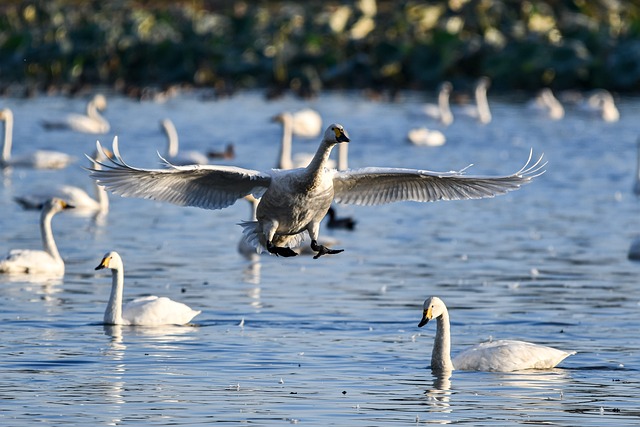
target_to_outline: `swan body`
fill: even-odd
[[[110,128],[110,124],[105,118],[100,115],[99,111],[104,111],[107,107],[107,101],[103,94],[96,94],[87,104],[86,111],[86,115],[78,114],[69,114],[62,122],[55,122],[43,121],[43,126],[48,129],[70,129],[79,132],[93,134],[103,134],[109,132]]]
[[[43,250],[19,249],[11,250],[6,258],[0,261],[0,273],[17,274],[42,275],[63,276],[65,271],[65,265],[63,260],[60,255],[52,233],[51,222],[54,215],[59,212],[73,207],[63,200],[57,198],[53,198],[46,202],[42,209],[40,220],[40,227],[43,246]]]
[[[432,119],[440,121],[443,125],[447,126],[453,123],[454,118],[450,108],[450,95],[453,88],[450,82],[445,81],[440,86],[438,94],[438,100],[437,104],[428,103],[422,106],[422,112]]]
[[[168,161],[175,165],[204,164],[208,164],[208,156],[195,150],[183,151],[179,152],[179,140],[177,131],[173,122],[169,119],[163,119],[160,124],[166,135],[168,144],[167,147],[166,157]]]
[[[482,343],[465,350],[452,360],[450,356],[451,343],[449,313],[444,303],[439,297],[430,297],[423,303],[423,316],[418,326],[423,327],[429,320],[436,319],[437,324],[431,361],[431,367],[434,372],[439,373],[450,372],[455,369],[461,370],[508,372],[530,369],[549,369],[553,368],[568,356],[575,354],[575,352],[567,352],[550,347],[522,341],[510,340],[499,340]]]
[[[602,89],[598,89],[591,94],[584,102],[579,105],[580,110],[589,114],[594,114],[602,118],[606,122],[617,122],[621,116],[616,106],[613,96],[609,91]]]
[[[102,164],[103,170],[90,169],[90,175],[110,191],[125,197],[148,198],[184,206],[193,206],[208,209],[221,209],[250,194],[261,199],[257,208],[257,220],[243,223],[245,237],[256,247],[264,248],[277,255],[292,256],[292,251],[274,245],[275,237],[298,238],[306,231],[311,238],[311,248],[317,247],[318,256],[326,253],[317,243],[320,225],[332,202],[365,205],[374,205],[404,201],[426,202],[440,200],[455,200],[491,197],[518,189],[543,172],[542,156],[531,165],[532,153],[523,168],[511,175],[494,177],[466,176],[464,170],[452,172],[432,172],[424,170],[373,167],[340,171],[326,168],[326,162],[334,145],[349,142],[348,134],[341,124],[332,124],[326,130],[312,162],[304,169],[259,171],[223,165],[202,165],[180,166],[168,165],[170,169],[142,169],[127,165],[119,154],[116,136],[113,145],[114,158]]]
[[[558,99],[554,95],[550,88],[543,88],[538,94],[528,105],[529,109],[534,110],[547,115],[551,120],[559,120],[563,118],[565,113],[564,108]]]
[[[2,154],[0,158],[0,167],[20,167],[42,169],[60,169],[66,167],[75,161],[75,158],[67,154],[61,152],[48,150],[39,150],[18,156],[11,156],[13,136],[13,125],[14,121],[13,112],[8,108],[0,110],[0,119],[4,124],[4,134],[3,139]]]
[[[463,115],[474,119],[483,124],[491,123],[492,117],[487,97],[487,91],[490,85],[490,79],[486,77],[481,77],[476,83],[474,91],[475,105],[465,105],[456,110],[456,114]]]
[[[163,325],[182,325],[188,323],[201,312],[192,309],[188,306],[165,297],[150,296],[134,299],[123,306],[124,271],[122,259],[117,252],[111,251],[106,254],[95,270],[107,268],[112,270],[112,287],[109,301],[104,314],[104,323],[110,325],[158,326]]]
[[[407,137],[410,142],[415,145],[420,146],[429,146],[433,147],[440,146],[444,145],[446,141],[446,137],[441,131],[437,130],[428,129],[424,127],[409,130]]]

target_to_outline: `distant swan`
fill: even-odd
[[[73,207],[63,200],[57,198],[53,198],[45,203],[42,209],[40,220],[40,227],[43,246],[43,250],[17,249],[11,250],[6,258],[0,261],[0,273],[16,274],[51,275],[60,276],[64,275],[65,269],[65,264],[58,251],[51,228],[52,217],[57,213]]]
[[[586,100],[579,104],[579,109],[586,113],[598,115],[600,117],[606,122],[616,122],[620,119],[620,114],[617,108],[613,97],[611,93],[604,89],[597,89],[588,96]]]
[[[27,210],[41,209],[48,199],[55,197],[65,200],[74,207],[73,214],[84,216],[89,215],[100,214],[104,215],[108,213],[109,207],[109,203],[108,194],[104,188],[100,186],[94,181],[92,181],[94,189],[95,198],[93,198],[83,189],[79,187],[68,185],[60,185],[42,192],[21,196],[15,196],[15,201]],[[96,162],[100,162],[106,159],[104,151],[100,150],[94,154],[95,163],[93,162],[95,169],[101,169],[100,164]],[[109,152],[106,154],[110,157],[113,154]]]
[[[166,159],[174,165],[182,165],[199,164],[203,165],[209,163],[207,155],[194,150],[184,151],[179,151],[179,140],[177,131],[172,121],[168,118],[162,120],[160,123],[161,127],[164,131],[167,138],[167,144]]]
[[[39,150],[18,156],[11,156],[14,118],[11,110],[7,108],[0,110],[0,121],[4,122],[4,132],[2,154],[0,161],[0,168],[7,167],[21,167],[41,169],[60,169],[66,167],[75,161],[74,157],[61,152],[46,150]]]
[[[564,108],[558,99],[554,95],[550,88],[543,88],[533,100],[528,104],[528,108],[546,114],[551,120],[559,120],[563,118],[565,113]]]
[[[150,296],[134,299],[123,306],[124,274],[123,262],[119,254],[114,251],[106,253],[96,270],[107,268],[112,270],[112,287],[109,301],[104,314],[104,324],[113,325],[157,326],[164,325],[182,325],[188,323],[201,312],[192,309],[188,306],[165,297]]]
[[[474,91],[475,105],[465,105],[456,109],[456,114],[467,116],[475,119],[484,125],[492,121],[492,116],[487,97],[487,91],[490,85],[490,79],[487,77],[481,77],[476,83]]]
[[[46,129],[70,129],[78,132],[94,134],[103,134],[109,132],[110,128],[109,122],[99,114],[99,111],[104,111],[107,106],[106,98],[101,94],[96,94],[87,104],[86,111],[86,115],[78,114],[69,114],[63,121],[59,122],[43,121],[42,124]]]
[[[419,146],[430,146],[435,147],[444,145],[446,141],[445,135],[439,130],[429,129],[425,127],[410,129],[407,135],[407,139],[413,144]]]
[[[279,155],[279,159],[277,165],[278,169],[287,169],[302,168],[307,166],[313,157],[313,153],[297,153],[292,156],[292,150],[293,136],[296,135],[308,138],[316,136],[321,132],[321,126],[322,122],[319,114],[313,110],[309,109],[304,109],[295,113],[283,112],[273,117],[272,121],[282,123],[282,135]],[[336,164],[333,160],[329,160],[327,164],[328,168],[335,168]]]
[[[311,246],[318,256],[342,250],[330,250],[317,243],[320,225],[332,202],[371,205],[403,201],[418,201],[455,200],[491,197],[518,189],[543,172],[542,157],[531,165],[531,153],[524,167],[512,175],[493,177],[465,176],[464,171],[442,172],[395,168],[369,168],[340,171],[325,168],[331,151],[336,144],[350,142],[348,135],[342,125],[332,124],[326,130],[314,158],[305,169],[259,171],[230,166],[214,165],[169,166],[169,169],[149,169],[135,168],[126,164],[120,155],[116,137],[113,144],[114,159],[110,159],[110,164],[103,164],[103,170],[90,170],[91,176],[110,191],[126,197],[137,197],[164,201],[183,206],[194,206],[209,209],[221,209],[250,194],[261,199],[257,209],[257,221],[243,223],[244,234],[255,247],[266,248],[269,252],[282,256],[297,255],[289,248],[275,245],[274,240],[279,236],[298,236],[306,230],[311,238]]]
[[[576,353],[574,352],[567,352],[553,348],[522,341],[506,340],[489,341],[472,347],[461,353],[451,360],[450,353],[451,344],[449,315],[446,306],[440,298],[433,296],[424,301],[422,319],[418,325],[420,327],[424,326],[429,320],[436,319],[437,325],[431,361],[431,368],[434,373],[445,373],[454,370],[490,371],[507,372],[529,369],[550,369],[554,367],[567,357]]]
[[[449,98],[453,88],[450,82],[444,81],[440,86],[438,94],[438,100],[437,104],[428,103],[422,106],[421,111],[432,119],[440,121],[443,125],[448,126],[453,122],[454,118],[451,112]]]

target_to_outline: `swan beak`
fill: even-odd
[[[350,140],[347,133],[344,129],[337,127],[335,127],[334,130],[336,137],[336,141],[340,143],[343,142],[350,142]]]
[[[101,269],[108,268],[110,257],[107,257],[103,258],[99,265],[96,268],[95,266],[95,270],[99,270]]]
[[[432,311],[430,306],[428,309],[423,311],[423,315],[421,320],[418,325],[418,327],[422,327],[428,323],[428,321],[432,319]]]
[[[76,207],[73,205],[69,204],[65,202],[63,202],[63,205],[62,203],[64,209],[73,209]]]

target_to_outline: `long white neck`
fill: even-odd
[[[310,163],[306,168],[307,173],[312,176],[314,180],[320,177],[326,166],[326,163],[328,160],[332,149],[335,144],[327,141],[323,139]]]
[[[338,149],[339,149],[338,154],[338,170],[344,170],[348,169],[348,150],[349,146],[345,143],[340,143]]]
[[[280,169],[293,169],[292,156],[292,146],[293,124],[293,119],[290,114],[284,114],[282,117],[282,130],[283,130],[281,143],[279,157],[279,164],[276,166]]]
[[[438,104],[440,112],[440,119],[443,124],[448,125],[453,122],[453,116],[450,107],[449,99],[450,95],[447,90],[440,90],[438,97]]]
[[[485,85],[479,85],[476,89],[475,93],[476,103],[478,111],[478,117],[481,123],[489,123],[492,118],[487,98],[486,89]]]
[[[62,261],[62,259],[57,248],[53,235],[51,224],[54,212],[50,210],[43,210],[41,214],[40,224],[41,234],[44,251],[51,255],[54,259],[58,261]]]
[[[450,354],[451,347],[450,332],[450,324],[448,312],[445,308],[444,314],[437,318],[437,324],[436,335],[432,352],[431,365],[432,370],[436,373],[450,371],[454,369]]]
[[[13,125],[13,117],[11,113],[5,111],[4,116],[4,133],[3,144],[2,155],[0,163],[4,163],[9,161],[11,156],[12,143]]]
[[[99,213],[104,213],[108,212],[109,206],[109,200],[108,195],[106,189],[102,186],[98,185],[97,181],[94,180],[94,193],[97,201],[99,205]],[[101,170],[102,166],[98,163],[94,163],[94,170]]]
[[[92,101],[87,104],[87,116],[103,125],[107,123],[103,116],[98,112],[98,109],[95,102]]]
[[[123,290],[124,286],[124,269],[122,265],[116,269],[112,269],[112,288],[108,304],[104,314],[104,323],[114,325],[123,324],[122,313]]]
[[[167,139],[167,157],[174,157],[178,155],[179,147],[179,141],[177,131],[175,127],[172,122],[167,120],[162,123]]]

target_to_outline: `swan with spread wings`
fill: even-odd
[[[430,201],[486,198],[516,190],[544,172],[542,157],[532,163],[531,155],[523,168],[511,175],[494,177],[466,176],[464,170],[453,172],[433,172],[422,170],[372,167],[339,171],[327,168],[326,164],[333,146],[350,141],[347,131],[339,124],[331,124],[326,130],[318,149],[309,166],[297,169],[260,171],[221,165],[200,165],[176,166],[169,164],[167,169],[142,169],[126,165],[119,152],[117,138],[113,141],[113,152],[115,156],[102,164],[102,170],[90,169],[90,175],[111,192],[126,197],[147,198],[183,206],[191,206],[209,209],[220,209],[230,206],[240,199],[250,194],[261,199],[256,212],[256,220],[242,223],[245,238],[252,246],[280,256],[289,257],[297,254],[290,248],[301,243],[306,230],[311,238],[311,247],[316,253],[315,257],[343,252],[339,249],[329,249],[317,243],[321,222],[333,202],[363,205],[374,205],[404,201],[426,202]]]

